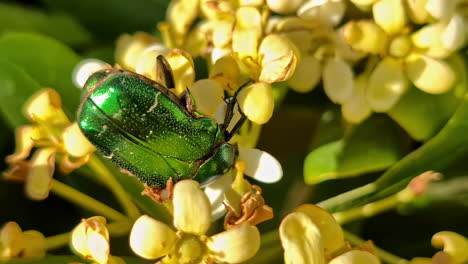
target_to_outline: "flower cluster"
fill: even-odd
[[[31,199],[40,200],[47,198],[52,184],[52,177],[54,173],[56,155],[61,155],[59,158],[59,167],[62,172],[68,173],[86,163],[94,152],[94,148],[82,134],[76,123],[71,123],[61,108],[61,102],[60,97],[56,91],[52,89],[43,89],[35,94],[25,106],[24,110],[25,116],[35,124],[18,127],[16,131],[16,151],[5,159],[10,168],[4,175],[5,179],[16,181],[25,182],[25,187],[26,193]],[[31,151],[35,148],[38,148],[33,154],[30,161],[25,160],[31,155]]]

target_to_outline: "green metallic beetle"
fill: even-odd
[[[223,125],[196,111],[189,90],[180,99],[166,87],[173,87],[172,71],[162,56],[157,58],[159,72],[165,85],[160,84],[138,74],[120,69],[111,69],[99,71],[90,76],[83,88],[81,105],[78,112],[78,123],[83,133],[100,152],[123,170],[139,178],[142,182],[151,187],[165,188],[168,180],[176,182],[182,179],[194,179],[203,185],[232,168],[237,154],[237,147],[227,142],[246,120],[244,114],[229,133],[226,129],[233,116],[234,107],[236,103],[235,96],[227,100],[227,110]]]

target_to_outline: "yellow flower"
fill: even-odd
[[[260,234],[256,227],[246,223],[236,228],[209,237],[205,235],[211,224],[211,207],[208,199],[204,193],[200,190],[197,182],[190,180],[184,180],[177,183],[174,188],[174,194],[172,202],[173,208],[173,225],[179,231],[175,231],[170,227],[146,215],[142,216],[135,222],[130,235],[130,245],[134,252],[145,259],[160,259],[160,263],[205,263],[205,261],[214,261],[228,263],[240,263],[250,258],[258,251],[260,244]]]
[[[443,33],[447,28],[442,23],[426,25],[412,34],[407,26],[408,21],[404,4],[402,0],[381,0],[372,4],[374,20],[349,21],[343,28],[344,39],[352,48],[371,55],[365,74],[368,79],[365,90],[367,103],[374,112],[386,112],[394,106],[405,92],[410,82],[420,89],[428,93],[437,94],[445,93],[451,89],[455,81],[455,72],[443,59],[458,49],[460,40],[455,39],[460,33],[450,32],[451,36],[444,39],[452,41],[444,41]],[[445,45],[445,42],[450,42],[452,49],[448,49],[449,44]],[[383,59],[378,61],[379,56]]]
[[[286,18],[278,22],[275,27],[274,31],[286,37],[296,45],[301,55],[301,59],[293,75],[287,82],[288,86],[295,91],[303,93],[313,90],[322,78],[325,92],[332,101],[336,103],[342,103],[350,97],[353,92],[353,72],[351,67],[353,62],[363,57],[359,52],[352,51],[344,42],[339,33],[332,28],[332,24],[324,24],[318,20],[311,20],[311,14],[306,15],[306,11],[312,7],[304,5],[300,10],[304,10],[303,18]],[[313,13],[313,9],[307,12]]]
[[[340,263],[379,264],[380,262],[377,257],[369,252],[355,249],[350,251],[346,246],[342,229],[330,213],[318,207],[310,204],[301,206],[284,218],[280,225],[279,231],[282,245],[284,250],[284,257],[285,263],[304,264],[315,263],[319,264],[324,263],[336,264]]]
[[[43,235],[39,232],[34,230],[22,231],[19,225],[15,222],[7,222],[0,230],[0,260],[7,260],[15,258],[40,258],[45,256],[46,246],[46,241]]]
[[[105,218],[100,216],[96,216],[86,219],[82,219],[81,223],[79,224],[73,229],[70,242],[73,250],[82,257],[87,260],[91,260],[93,263],[100,264],[120,264],[125,263],[122,259],[110,255],[109,238],[109,234]]]
[[[32,199],[39,200],[45,199],[48,195],[51,187],[55,165],[56,155],[61,154],[59,157],[59,169],[66,174],[83,165],[88,161],[95,149],[82,134],[77,124],[70,122],[61,108],[61,101],[57,92],[52,89],[43,89],[35,94],[28,102],[25,106],[24,111],[26,116],[33,124],[19,127],[16,131],[16,148],[14,153],[6,158],[9,167],[8,171],[4,173],[4,177],[10,180],[25,181],[26,194]],[[26,160],[31,154],[32,148],[37,148],[32,155],[30,161]]]
[[[443,263],[460,264],[468,262],[468,239],[461,235],[454,232],[447,231],[443,231],[435,234],[432,238],[432,245],[437,248],[442,248],[442,251],[437,252],[432,258],[425,258],[421,257],[413,258],[408,264],[420,264]]]

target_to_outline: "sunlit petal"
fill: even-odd
[[[299,207],[294,211],[303,213],[309,217],[319,230],[321,235],[321,239],[325,255],[329,255],[345,246],[344,235],[341,226],[337,223],[335,219],[330,213],[323,209],[317,206],[311,204],[307,204]]]
[[[187,88],[191,87],[195,80],[195,75],[194,64],[192,58],[188,53],[184,51],[179,49],[175,49],[170,52],[166,57],[166,58],[172,69],[174,77],[175,85],[175,93],[178,95],[182,94]]]
[[[466,40],[465,29],[468,25],[466,23],[464,18],[459,14],[455,14],[457,15],[452,16],[448,24],[443,32],[442,31],[441,38],[442,44],[448,49],[454,51],[460,48],[464,45]]]
[[[346,5],[343,1],[339,0],[325,0],[327,1],[319,0],[309,0],[301,6],[297,12],[298,16],[305,19],[317,20],[325,22],[332,25],[337,25],[342,19],[346,9]]]
[[[269,8],[273,11],[280,14],[291,14],[295,12],[301,5],[304,1],[305,0],[266,0],[266,2]]]
[[[125,34],[119,37],[116,44],[115,53],[115,62],[125,69],[135,71],[137,64],[139,58],[143,51],[150,45],[159,41],[152,36],[146,33],[142,32],[138,32],[133,35]]]
[[[455,81],[455,74],[450,65],[441,60],[434,59],[427,56],[412,55],[407,58],[406,63],[406,73],[413,84],[420,89],[428,93],[437,94],[444,93],[448,91],[452,88]]]
[[[206,244],[208,248],[210,256],[221,262],[236,263],[244,262],[254,256],[260,247],[260,234],[257,227],[250,225],[247,221],[240,226],[210,237]]]
[[[301,212],[293,212],[285,217],[281,222],[279,230],[282,246],[284,250],[284,259],[286,264],[325,264],[325,259],[322,240],[319,228],[317,227],[307,215]]]
[[[380,54],[384,52],[388,41],[388,37],[383,29],[373,22],[369,20],[361,20],[359,21],[352,21],[347,23],[343,28],[343,33],[344,39],[353,49],[374,54]]]
[[[8,222],[4,224],[0,231],[0,259],[5,258],[11,258],[16,257],[20,253],[23,248],[24,242],[23,237],[22,230],[19,225],[15,222]]]
[[[47,125],[68,125],[70,122],[63,111],[61,107],[61,100],[59,94],[55,90],[51,89],[42,89],[34,94],[28,101],[25,105],[24,110],[25,115],[32,121]]]
[[[237,53],[238,58],[251,57],[256,60],[257,56],[257,49],[262,31],[261,24],[262,26],[261,20],[262,21],[260,13],[256,8],[252,7],[242,7],[237,10],[236,17],[236,21],[232,37],[232,50]]]
[[[174,188],[173,203],[174,211],[173,215],[174,217],[173,222],[175,227],[183,232],[200,235],[205,234],[211,224],[211,206],[209,200],[203,191],[199,188],[199,184],[197,182],[190,180],[184,180],[177,183]]]
[[[431,15],[433,17],[440,20],[448,17],[453,14],[456,5],[456,1],[452,0],[428,0],[426,4],[425,8]]]
[[[63,137],[63,142],[65,150],[71,155],[75,157],[82,157],[94,151],[95,149],[93,146],[82,133],[77,123],[75,122],[66,128],[65,129],[62,135]]]
[[[401,32],[405,26],[407,21],[406,14],[404,9],[403,0],[383,0],[376,2],[373,6],[373,16],[374,20],[387,34],[392,35]]]
[[[259,181],[267,183],[274,183],[281,180],[283,173],[281,165],[273,156],[266,152],[256,149],[247,148],[239,145],[239,155],[238,160],[245,161],[246,163],[245,174]]]
[[[189,89],[191,94],[195,100],[196,109],[202,113],[208,116],[212,117],[220,104],[223,102],[224,96],[224,90],[218,82],[214,80],[208,79],[202,79],[195,82]]]
[[[224,194],[227,189],[231,186],[233,180],[232,171],[231,169],[229,172],[210,183],[203,189],[210,202],[212,210],[212,220],[216,220],[226,213],[225,207],[223,203],[224,199]]]
[[[266,83],[255,83],[246,87],[239,93],[238,98],[239,105],[242,111],[248,118],[250,120],[258,124],[263,124],[267,122],[271,117],[273,113],[274,107],[274,101],[272,89],[270,84]]]
[[[406,10],[408,14],[408,15],[413,22],[417,24],[421,24],[426,23],[429,17],[429,13],[427,11],[425,7],[427,0],[405,0],[407,8]]]
[[[377,257],[369,252],[365,251],[356,250],[352,250],[352,251],[347,252],[333,259],[328,263],[331,264],[379,264],[381,263]]]
[[[444,252],[449,254],[453,259],[455,263],[465,263],[468,259],[468,240],[463,236],[454,232],[445,231],[443,232],[439,232],[434,235],[431,242],[434,247],[443,249]]]
[[[56,148],[43,148],[36,151],[33,156],[31,160],[31,168],[27,177],[25,185],[26,194],[33,200],[42,200],[48,197],[49,192],[52,184],[52,179],[55,167],[55,158]]]
[[[7,157],[6,160],[9,163],[15,163],[21,160],[25,159],[29,156],[32,149],[34,147],[35,141],[39,139],[41,135],[39,126],[21,126],[16,129],[15,134],[15,152]]]
[[[143,75],[152,80],[158,81],[157,71],[156,67],[157,65],[156,60],[157,56],[162,55],[166,55],[169,51],[163,44],[159,43],[154,43],[149,45],[144,49],[136,62],[135,71],[139,74]]]
[[[84,85],[90,76],[94,73],[101,70],[113,68],[109,64],[102,61],[98,59],[94,59],[90,58],[82,61],[78,64],[75,67],[72,73],[72,80],[75,86],[80,89],[84,87]]]
[[[130,234],[130,245],[133,251],[140,256],[147,259],[155,259],[166,255],[171,252],[175,245],[177,238],[175,232],[165,224],[154,219],[146,215],[139,217],[134,224]]]

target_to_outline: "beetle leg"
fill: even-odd
[[[226,138],[226,141],[229,141],[239,130],[242,126],[246,120],[246,116],[245,115],[240,108],[238,104],[238,110],[241,115],[241,118],[237,121],[232,130],[228,132],[225,138]]]
[[[156,75],[157,77],[160,81],[162,85],[169,89],[175,88],[173,73],[170,65],[163,55],[158,55],[156,59]]]
[[[240,128],[245,121],[246,118],[244,114],[241,110],[239,104],[238,106],[237,97],[239,93],[242,89],[250,84],[253,80],[249,79],[249,80],[239,87],[232,97],[231,97],[229,101],[225,101],[227,102],[227,106],[225,118],[222,127],[222,129],[226,130],[230,123],[234,114],[234,108],[237,103],[238,107],[238,110],[241,115],[241,118],[237,122],[234,127],[231,131],[226,133],[226,137],[228,141]]]

